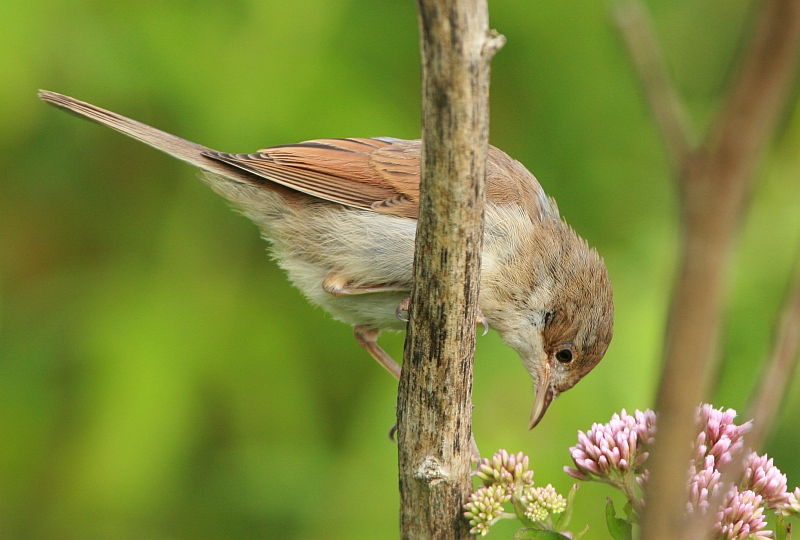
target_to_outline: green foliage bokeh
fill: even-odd
[[[419,65],[415,3],[409,1],[275,0],[196,1],[4,0],[0,2],[0,443],[0,537],[14,539],[228,539],[397,538],[396,448],[386,436],[394,420],[396,383],[353,341],[349,328],[307,304],[271,261],[256,229],[195,179],[195,170],[121,135],[47,107],[35,98],[37,87],[70,94],[222,151],[249,152],[266,146],[322,137],[377,136],[419,137]],[[538,483],[552,483],[564,494],[572,483],[562,471],[577,433],[621,410],[653,406],[661,344],[677,249],[677,203],[662,147],[608,12],[602,0],[493,0],[491,22],[509,41],[493,63],[491,142],[524,163],[558,202],[565,219],[605,257],[615,286],[616,334],[606,359],[579,385],[557,401],[534,432],[525,429],[533,398],[530,382],[516,355],[493,333],[477,342],[474,433],[484,455],[501,447],[530,454]],[[731,271],[724,341],[715,405],[744,409],[763,358],[800,238],[800,132],[793,101],[763,165]],[[742,0],[649,1],[673,76],[701,132],[718,108],[750,28],[751,3]],[[768,449],[794,486],[799,482],[800,398],[794,390]],[[579,492],[573,524],[591,524],[590,538],[604,538],[605,487],[588,485]],[[402,356],[402,335],[381,338],[395,359]],[[501,523],[490,537],[508,538],[514,525]]]

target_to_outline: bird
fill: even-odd
[[[376,343],[382,330],[404,330],[411,281],[419,198],[421,142],[387,137],[324,139],[274,146],[246,154],[221,153],[85,102],[42,89],[38,96],[45,102],[111,128],[201,169],[200,179],[258,226],[278,264],[311,303],[322,307],[335,318],[351,325],[357,342],[398,380],[402,368]],[[535,428],[555,398],[575,385],[601,361],[612,339],[614,311],[612,287],[604,261],[561,217],[555,200],[546,195],[538,181],[522,164],[495,147],[489,146],[486,169],[485,229],[482,254],[478,321],[496,330],[504,342],[517,352],[532,381],[535,397],[528,428]]]

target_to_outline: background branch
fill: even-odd
[[[762,451],[767,438],[778,418],[778,414],[794,375],[800,354],[800,257],[797,258],[794,273],[778,322],[771,354],[765,366],[745,417],[754,421],[753,429],[748,435],[748,443],[755,451]]]
[[[418,0],[422,68],[422,161],[420,215],[418,224],[408,329],[398,399],[398,430],[401,503],[401,538],[467,539],[470,527],[462,515],[462,506],[471,492],[471,398],[485,189],[486,156],[488,147],[488,105],[489,67],[492,56],[504,40],[488,31],[488,10],[485,0]]]
[[[651,457],[651,477],[648,490],[648,507],[643,524],[643,539],[684,538],[685,473],[690,456],[689,442],[695,435],[695,408],[706,395],[707,374],[715,371],[723,291],[733,240],[742,216],[760,157],[784,108],[789,86],[796,69],[798,37],[800,33],[800,0],[766,0],[761,9],[753,38],[724,108],[714,122],[707,138],[697,150],[684,155],[686,146],[672,91],[656,47],[642,16],[644,8],[636,2],[619,3],[616,16],[636,67],[673,161],[684,160],[677,168],[682,207],[682,251],[677,283],[670,312],[665,343],[664,366],[656,406],[659,416],[659,438]]]
[[[612,15],[617,28],[624,41],[641,83],[674,172],[678,174],[687,162],[696,142],[688,118],[685,107],[674,87],[656,35],[652,21],[645,7],[637,0],[621,0],[612,5]]]

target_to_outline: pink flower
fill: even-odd
[[[686,514],[707,514],[716,509],[715,540],[741,540],[770,538],[773,533],[765,529],[767,524],[763,513],[768,509],[787,515],[800,514],[800,487],[790,494],[787,489],[787,479],[768,456],[750,452],[744,462],[745,470],[739,487],[722,484],[722,473],[744,447],[744,435],[751,429],[752,422],[735,425],[736,412],[732,409],[716,409],[705,403],[697,409],[698,433],[688,471]],[[648,472],[643,466],[648,456],[646,449],[652,444],[655,431],[655,414],[649,410],[628,416],[623,409],[621,415],[615,415],[608,424],[594,424],[588,433],[578,432],[578,444],[569,449],[576,468],[565,467],[566,473],[581,480],[592,480],[604,482],[622,490],[638,516],[645,503],[640,494],[647,482]],[[723,502],[716,508],[710,507],[713,501]]]
[[[698,408],[697,419],[699,432],[694,445],[694,454],[689,466],[687,514],[697,511],[704,515],[709,509],[709,499],[715,495],[720,488],[721,471],[732,462],[734,453],[739,451],[744,443],[744,434],[750,430],[752,422],[746,422],[740,426],[733,423],[737,413],[732,409],[714,409],[710,404],[703,404]]]
[[[800,487],[797,487],[793,492],[789,494],[788,500],[786,505],[780,510],[782,514],[787,515],[800,515]]]
[[[732,409],[715,409],[709,404],[702,404],[698,411],[698,422],[700,429],[695,445],[695,460],[698,465],[704,463],[706,456],[711,455],[715,458],[716,469],[720,469],[732,461],[734,453],[742,447],[744,434],[750,431],[752,422],[746,422],[740,426],[733,423],[737,413]]]
[[[481,478],[486,486],[497,484],[508,487],[511,492],[515,491],[517,487],[519,487],[533,484],[533,471],[528,469],[530,459],[521,452],[517,454],[510,454],[505,450],[501,449],[493,456],[491,460],[484,458],[478,468],[476,475]]]
[[[687,504],[687,513],[692,514],[697,508],[703,515],[707,512],[709,505],[709,498],[714,496],[718,491],[721,474],[715,465],[715,459],[713,455],[706,456],[702,469],[698,470],[695,461],[690,465],[689,494],[689,498]]]
[[[655,414],[649,409],[643,412],[636,410],[633,415],[628,415],[624,409],[620,414],[614,414],[608,424],[594,424],[589,432],[578,431],[578,444],[570,449],[570,454],[577,468],[565,467],[565,472],[580,480],[598,479],[615,484],[637,471],[650,454],[644,449],[653,442],[655,431]]]
[[[787,490],[787,478],[773,463],[773,459],[768,459],[768,455],[758,456],[754,451],[747,457],[745,473],[742,480],[742,488],[750,490],[761,496],[767,507],[773,509],[779,509],[789,504],[790,494]]]
[[[758,539],[771,537],[772,532],[762,530],[767,525],[763,514],[762,497],[747,489],[741,493],[737,490],[733,490],[727,504],[722,507],[717,515],[717,522],[715,526],[715,538],[722,540],[746,540],[749,536]]]

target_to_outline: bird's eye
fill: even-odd
[[[570,349],[566,348],[557,352],[555,356],[558,361],[564,363],[568,363],[572,361],[573,357],[573,353]]]

